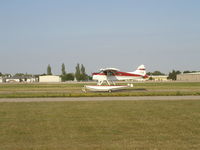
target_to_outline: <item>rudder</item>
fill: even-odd
[[[138,70],[134,71],[134,73],[139,74],[143,76],[147,75],[146,74],[146,69],[144,65],[140,65],[137,69]]]

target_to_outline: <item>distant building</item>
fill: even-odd
[[[61,82],[61,77],[59,76],[50,75],[46,75],[44,76],[39,76],[39,82],[45,83],[50,82],[50,83],[53,82]]]
[[[168,79],[168,76],[162,75],[153,75],[148,78],[150,78],[155,81],[168,81],[167,77]]]
[[[28,76],[24,75],[25,76],[18,76],[8,77],[4,78],[4,82],[10,83],[21,82],[29,83],[36,82],[36,78],[32,76]]]
[[[0,83],[4,82],[3,81],[3,78],[1,76],[0,78]]]
[[[200,82],[200,72],[196,72],[194,73],[186,73],[177,75],[177,81],[195,81]]]
[[[8,83],[10,83],[21,82],[21,81],[19,77],[8,77],[10,78],[5,78],[5,82]]]

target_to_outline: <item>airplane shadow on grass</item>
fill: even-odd
[[[137,88],[135,89],[124,89],[113,91],[111,92],[143,92],[148,90],[144,88]]]
[[[136,89],[120,89],[120,90],[112,90],[112,93],[118,93],[118,92],[122,93],[123,92],[123,93],[129,93],[129,92],[146,92],[148,90],[144,88],[136,88]],[[92,92],[92,93],[107,93],[108,91],[90,91],[90,92]],[[88,91],[89,92],[89,91]]]

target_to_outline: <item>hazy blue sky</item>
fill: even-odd
[[[200,0],[0,0],[0,72],[5,73],[14,73],[18,72],[38,74],[46,72],[47,65],[51,64],[53,74],[61,74],[61,64],[65,62],[67,72],[73,72],[75,67],[78,62],[84,64],[88,73],[96,71],[100,68],[107,67],[115,67],[125,71],[132,71],[136,69],[138,65],[145,64],[148,72],[158,70],[167,73],[173,69],[182,70],[200,70]]]

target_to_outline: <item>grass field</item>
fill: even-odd
[[[140,83],[134,83],[134,87],[127,90],[124,90],[110,93],[102,92],[94,92],[84,93],[80,90],[82,89],[84,85],[83,83],[73,84],[66,83],[56,84],[0,84],[0,98],[13,98],[44,97],[70,97],[91,96],[160,96],[191,95],[200,95],[200,82],[144,82]]]
[[[73,150],[124,150],[124,149],[131,150],[200,150],[200,101],[186,100],[188,101],[110,101],[94,102],[51,102],[29,103],[0,103],[0,150],[62,150],[66,149]]]

